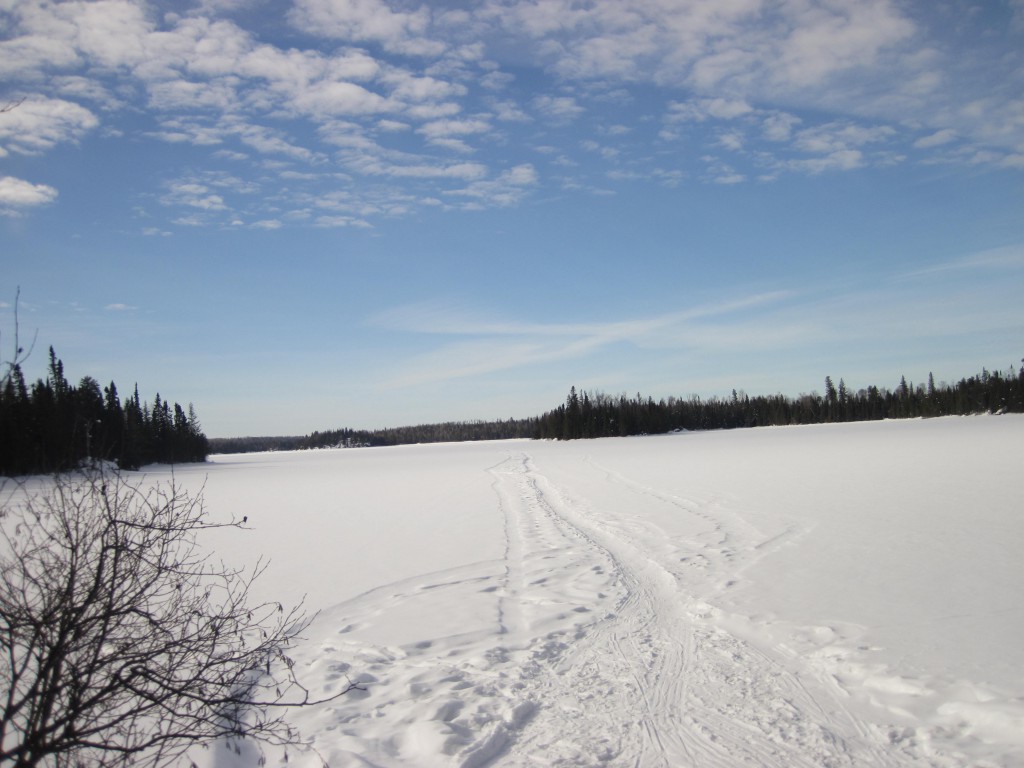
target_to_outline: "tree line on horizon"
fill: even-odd
[[[581,392],[572,387],[564,403],[536,417],[488,421],[455,421],[371,430],[339,429],[317,431],[305,436],[279,437],[206,438],[192,404],[186,410],[157,394],[152,404],[140,400],[137,385],[132,395],[121,401],[115,383],[103,388],[89,375],[73,387],[65,377],[63,364],[50,347],[48,375],[29,386],[17,362],[9,365],[0,385],[0,475],[45,473],[70,469],[88,460],[108,460],[123,469],[135,469],[150,463],[204,462],[210,453],[233,453],[527,438],[563,440],[701,430],[878,420],[1024,411],[1024,366],[1017,372],[1012,366],[1004,373],[983,369],[980,374],[937,385],[930,373],[926,384],[912,385],[904,376],[893,390],[871,386],[852,392],[841,378],[837,385],[826,375],[823,394],[749,396],[735,390],[728,397],[650,397]]]
[[[915,386],[903,378],[894,390],[871,386],[851,392],[841,378],[837,387],[830,376],[826,376],[824,395],[817,392],[790,397],[779,394],[753,397],[733,390],[731,396],[703,398],[695,395],[685,398],[670,397],[656,401],[651,397],[609,396],[601,393],[577,392],[573,386],[564,403],[538,417],[535,438],[560,440],[747,427],[796,425],[996,413],[1024,412],[1024,366],[1018,374],[1012,367],[1005,373],[983,370],[980,374],[962,379],[956,383],[936,385],[930,372],[926,384]]]
[[[703,430],[895,419],[1024,411],[1024,366],[1018,373],[1012,366],[1006,373],[983,371],[952,384],[936,384],[930,373],[926,384],[912,385],[903,376],[894,390],[872,386],[852,392],[841,378],[836,386],[830,375],[825,378],[824,395],[816,391],[791,397],[780,394],[753,397],[735,390],[727,397],[672,397],[655,400],[649,396],[608,395],[598,392],[578,392],[573,386],[563,404],[537,417],[491,421],[450,422],[374,430],[335,429],[314,432],[306,436],[221,438],[210,439],[210,452],[237,453],[260,451],[383,446],[420,443],[528,438],[561,440],[663,433],[679,430]]]
[[[530,438],[536,437],[536,418],[517,419],[511,418],[507,420],[449,422],[367,430],[344,428],[314,432],[306,436],[210,438],[210,453],[243,453],[288,450],[302,450],[326,448],[378,447],[408,444]]]
[[[0,385],[0,475],[13,475],[47,473],[74,468],[89,460],[114,461],[120,469],[135,469],[150,463],[205,462],[210,446],[191,403],[186,410],[157,394],[152,404],[140,400],[137,384],[132,395],[121,401],[114,381],[102,388],[92,376],[84,376],[75,387],[65,377],[63,364],[50,346],[47,377],[28,386],[18,362],[10,364]]]

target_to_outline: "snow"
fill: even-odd
[[[232,565],[271,558],[258,595],[321,611],[293,653],[301,677],[316,696],[329,694],[353,679],[367,689],[291,715],[318,751],[289,756],[292,764],[315,766],[460,766],[1024,766],[1024,415],[756,429],[572,442],[509,441],[213,457],[208,465],[174,468],[175,481],[203,492],[214,517],[248,516],[252,531],[219,531],[206,542]],[[210,765],[242,765],[230,751],[215,748],[205,759]],[[147,480],[166,480],[171,470],[151,467]],[[278,765],[285,756],[268,750],[268,764]]]

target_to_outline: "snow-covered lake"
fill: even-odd
[[[176,480],[196,489],[202,483],[213,516],[247,515],[253,530],[220,532],[208,542],[230,564],[272,559],[258,594],[322,611],[295,654],[300,676],[316,695],[328,693],[351,677],[368,689],[293,716],[331,768],[350,766],[853,766],[1024,766],[1024,416],[1001,416],[742,430],[561,443],[517,441],[213,457],[208,465],[175,468]],[[319,765],[318,757],[292,755],[292,763]],[[149,469],[148,480],[165,479],[164,469]]]

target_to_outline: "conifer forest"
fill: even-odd
[[[951,384],[936,384],[931,373],[924,385],[909,384],[904,376],[893,390],[872,385],[852,392],[841,378],[836,386],[830,376],[825,377],[823,394],[751,396],[735,390],[727,397],[670,397],[657,400],[649,396],[608,395],[600,392],[578,392],[573,386],[563,403],[537,417],[491,421],[450,422],[379,430],[340,429],[315,432],[303,438],[284,438],[291,449],[395,445],[400,444],[521,438],[555,439],[562,440],[664,433],[681,430],[702,430],[929,417],[989,413],[1024,412],[1024,366],[1018,373],[1012,366],[1004,373],[986,370]],[[244,453],[246,442],[255,441],[266,450],[274,438],[246,438],[239,441],[213,441],[214,450]]]
[[[136,385],[134,392],[122,401],[114,381],[102,388],[94,378],[85,375],[75,387],[65,378],[63,363],[50,347],[47,378],[28,385],[19,364],[11,364],[0,386],[0,474],[11,475],[46,473],[70,469],[92,460],[110,461],[125,469],[134,469],[150,463],[175,463],[204,461],[209,453],[208,443],[192,404],[186,409],[157,395],[152,403],[141,401]]]
[[[667,397],[615,395],[571,389],[563,403],[539,416],[489,421],[455,421],[371,430],[343,428],[312,432],[307,436],[206,438],[192,404],[185,408],[157,394],[152,403],[141,400],[137,387],[123,401],[113,380],[105,388],[89,375],[73,385],[66,379],[63,363],[50,347],[47,377],[28,385],[19,364],[9,364],[0,384],[0,475],[17,475],[62,471],[92,460],[110,461],[125,470],[153,463],[202,462],[211,453],[229,453],[523,438],[565,440],[703,430],[998,413],[1024,412],[1024,368],[982,372],[953,383],[936,383],[930,373],[925,384],[909,384],[904,376],[893,390],[872,385],[852,392],[841,378],[837,385],[826,375],[823,392],[787,396],[780,394],[750,396],[734,389],[728,397]]]

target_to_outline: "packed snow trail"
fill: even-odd
[[[512,580],[503,603],[517,602],[523,625],[510,630],[511,636],[531,638],[521,649],[531,685],[544,708],[510,748],[504,764],[531,764],[531,759],[554,765],[593,765],[610,761],[617,765],[655,766],[766,765],[807,766],[890,763],[887,754],[866,738],[852,744],[835,734],[866,733],[832,700],[827,712],[805,688],[799,677],[716,625],[714,608],[682,591],[678,578],[621,531],[597,520],[591,501],[568,497],[537,469],[525,453],[492,470],[508,524],[509,573],[535,571],[537,561],[556,559],[560,574],[607,574],[609,588],[595,593],[600,605],[593,606],[584,594],[572,594],[573,579],[564,575],[543,592],[536,591],[536,578],[525,592]],[[590,620],[575,623],[567,643],[564,630],[538,635],[553,604],[561,611],[597,612]],[[608,473],[608,479],[631,492],[652,493]],[[703,514],[697,506],[666,500],[691,514]],[[543,722],[548,711],[559,723],[553,729]],[[541,639],[541,650],[529,650]]]

